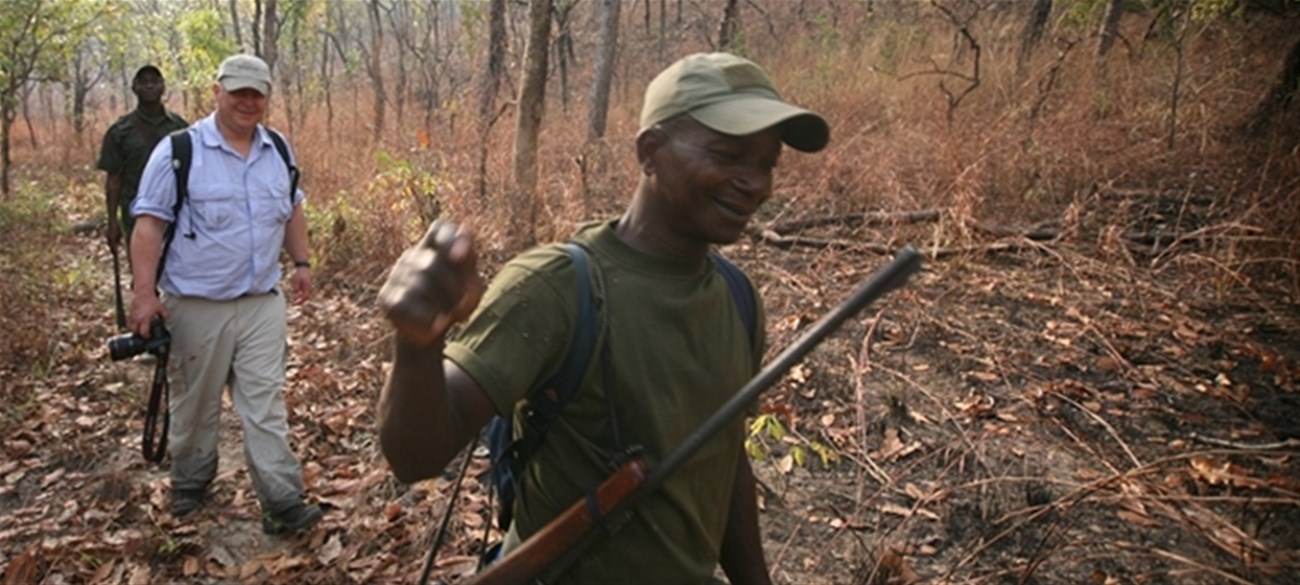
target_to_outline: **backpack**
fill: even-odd
[[[495,416],[486,427],[486,440],[492,464],[490,472],[492,485],[497,495],[496,515],[498,527],[506,531],[513,519],[513,505],[518,492],[519,476],[527,462],[540,446],[552,424],[575,393],[587,370],[599,335],[598,326],[605,324],[590,283],[588,253],[581,244],[567,242],[562,245],[571,257],[577,275],[578,295],[577,323],[563,364],[554,377],[530,393],[522,424],[523,436],[514,438],[511,416]],[[714,250],[710,255],[717,270],[724,278],[754,350],[757,307],[755,293],[740,269]]]
[[[163,245],[157,268],[155,283],[160,282],[166,260],[184,202],[188,197],[188,183],[193,153],[192,139],[187,129],[181,129],[169,134],[172,150],[172,165],[176,181],[176,199],[172,208],[174,220],[168,224],[163,235]],[[291,204],[298,187],[300,176],[299,170],[292,162],[286,142],[277,131],[264,127],[288,169],[290,180],[288,195]],[[193,232],[185,236],[193,239]]]

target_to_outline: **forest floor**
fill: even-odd
[[[1293,584],[1300,581],[1300,303],[1291,292],[1214,270],[1201,238],[1143,239],[1107,230],[1121,211],[1145,218],[1181,193],[1115,192],[1093,194],[1067,224],[1024,226],[1017,234],[972,232],[970,247],[943,250],[908,285],[852,320],[763,397],[766,424],[753,431],[767,558],[777,583],[1068,583]],[[146,361],[109,362],[103,342],[113,334],[110,264],[98,233],[59,236],[69,258],[97,250],[97,268],[63,304],[49,334],[65,338],[47,364],[0,372],[8,403],[0,413],[0,563],[4,583],[345,583],[414,582],[453,484],[451,476],[406,486],[393,479],[376,448],[374,409],[388,358],[388,330],[372,308],[377,279],[345,289],[326,280],[311,303],[290,309],[291,355],[285,396],[311,499],[327,508],[326,519],[306,534],[288,539],[264,536],[243,458],[239,427],[227,404],[220,470],[207,507],[180,522],[168,516],[166,469],[143,462],[139,449],[145,399],[154,365]],[[874,250],[901,242],[923,243],[933,227],[841,217],[797,226],[768,224],[725,252],[755,278],[767,303],[771,358],[887,259]],[[474,459],[432,576],[450,581],[471,572],[486,522],[482,451]]]

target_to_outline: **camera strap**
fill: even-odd
[[[169,426],[169,381],[167,373],[169,351],[158,352],[156,365],[151,386],[150,396],[148,400],[142,440],[142,452],[146,461],[153,463],[161,463],[166,451]],[[158,432],[157,423],[161,412],[162,424],[160,435]],[[155,438],[157,438],[157,445],[155,449]]]

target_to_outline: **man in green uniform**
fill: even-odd
[[[188,123],[180,116],[166,109],[161,101],[166,89],[165,81],[159,69],[153,65],[145,65],[138,69],[133,78],[132,89],[138,101],[136,109],[120,118],[106,130],[96,168],[107,172],[105,191],[108,218],[106,234],[109,247],[115,253],[122,239],[123,229],[129,242],[134,222],[129,209],[136,195],[142,173],[151,153],[158,141],[172,132],[187,127]]]
[[[767,74],[754,63],[727,53],[689,55],[661,72],[648,86],[635,145],[641,177],[623,216],[582,226],[572,239],[589,249],[592,279],[606,323],[585,376],[521,474],[513,518],[502,548],[508,553],[602,481],[620,452],[634,447],[652,470],[740,389],[760,367],[764,341],[761,309],[751,338],[723,275],[713,267],[712,246],[736,242],[759,207],[772,195],[775,169],[784,144],[808,153],[822,149],[829,140],[829,127],[821,116],[783,101]],[[478,276],[473,240],[468,230],[440,222],[396,262],[378,300],[397,331],[394,363],[378,405],[380,445],[397,478],[411,482],[436,475],[494,414],[518,415],[520,402],[559,370],[578,322],[579,286],[572,257],[559,246],[541,246],[510,260],[485,291]],[[733,584],[770,584],[760,537],[753,474],[744,451],[744,421],[735,420],[689,457],[613,536],[590,549],[563,574],[542,574],[544,583],[710,583],[719,565]],[[447,327],[469,316],[459,335],[444,343]]]

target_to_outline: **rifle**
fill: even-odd
[[[110,246],[112,254],[115,298],[115,311],[116,323],[119,330],[125,330],[127,326],[122,296],[120,272],[120,265],[117,246]],[[110,221],[115,221],[115,217],[110,217]]]
[[[922,255],[910,245],[898,252],[892,261],[874,274],[845,301],[825,315],[798,340],[765,367],[672,452],[655,468],[647,473],[645,463],[638,458],[629,459],[597,487],[593,502],[583,499],[576,502],[517,548],[467,581],[468,585],[499,585],[537,582],[542,572],[554,569],[559,575],[595,544],[609,535],[603,530],[592,530],[599,525],[615,529],[630,517],[632,509],[651,494],[679,467],[714,435],[749,407],[759,394],[778,381],[826,337],[837,329],[848,319],[885,294],[901,286],[921,267]],[[598,517],[592,517],[592,508],[597,509]]]

